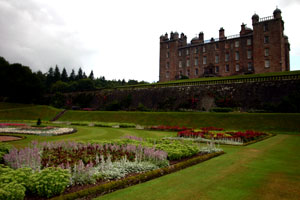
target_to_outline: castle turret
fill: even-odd
[[[277,19],[281,19],[281,10],[277,8],[276,8],[273,13],[274,18]]]
[[[259,21],[259,16],[255,13],[252,17],[252,24],[258,23]]]

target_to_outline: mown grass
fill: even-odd
[[[300,137],[291,135],[279,135],[255,144],[243,147],[222,146],[226,154],[197,165],[163,177],[141,184],[134,186],[97,198],[97,200],[129,199],[133,200],[138,199],[150,200],[165,199],[181,200],[186,199],[198,199],[227,199],[231,200],[246,199],[299,199],[300,193],[300,173],[299,169],[300,163],[299,147]]]
[[[18,148],[27,146],[33,141],[45,142],[45,141],[49,142],[62,141],[81,141],[85,142],[92,141],[99,141],[108,140],[119,139],[127,135],[137,136],[144,138],[154,138],[171,137],[177,134],[174,132],[159,131],[139,130],[132,128],[107,128],[99,127],[77,126],[69,126],[77,129],[76,133],[57,136],[45,136],[29,135],[25,135],[27,139],[16,141],[8,142]],[[20,134],[4,134],[7,135],[14,135],[25,136]],[[65,126],[64,124],[60,126]]]
[[[30,106],[26,106],[26,104],[20,104],[16,106],[18,104],[12,104],[12,106],[7,105],[5,106],[4,104],[5,109],[0,109],[0,120],[36,120],[41,117],[41,120],[49,120],[53,119],[56,115],[62,111],[62,109],[52,108],[54,107],[41,105]]]
[[[196,128],[212,126],[225,128],[226,129],[237,129],[244,130],[248,129],[262,131],[267,131],[275,133],[282,132],[292,134],[298,134],[300,131],[300,113],[293,114],[279,113],[213,113],[191,112],[124,112],[120,111],[116,112],[98,111],[68,111],[58,120],[67,121],[89,121],[112,122],[119,122],[132,123],[144,125],[162,125],[183,126]]]

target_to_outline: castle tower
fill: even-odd
[[[255,73],[262,73],[278,71],[284,71],[289,70],[289,61],[286,61],[288,52],[289,50],[288,40],[285,39],[283,34],[284,28],[284,23],[281,16],[281,12],[277,7],[272,16],[261,18],[256,14],[252,16],[253,30],[253,47],[254,65]]]

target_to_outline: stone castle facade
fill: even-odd
[[[219,38],[212,38],[209,40],[204,40],[204,35],[201,31],[198,37],[193,38],[190,43],[187,43],[187,38],[182,32],[180,36],[177,32],[171,32],[170,39],[167,33],[160,37],[160,62],[159,81],[162,82],[186,78],[194,78],[214,76],[227,76],[243,74],[288,71],[290,70],[289,52],[290,48],[288,37],[284,35],[284,23],[281,16],[281,12],[278,8],[273,12],[273,16],[261,18],[255,13],[252,17],[252,23],[253,29],[249,28],[243,23],[239,35],[225,36],[225,31],[221,27],[219,31]]]

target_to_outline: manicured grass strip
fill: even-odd
[[[65,135],[53,136],[39,136],[35,135],[13,134],[8,134],[6,135],[19,136],[26,136],[26,139],[19,141],[14,141],[9,143],[19,148],[28,146],[28,144],[35,140],[39,142],[45,142],[66,141],[76,141],[80,142],[81,141],[85,142],[92,141],[96,142],[99,141],[108,140],[119,139],[127,135],[130,135],[145,138],[155,138],[172,137],[176,135],[176,132],[154,131],[145,130],[141,130],[130,128],[111,128],[99,127],[77,126],[69,126],[61,125],[64,127],[73,127],[77,129],[77,132],[75,133]]]
[[[113,200],[124,199],[137,200],[141,199],[146,200],[168,199],[177,200],[200,200],[204,199],[217,200],[221,199],[232,200],[270,199],[274,200],[285,199],[299,199],[300,193],[300,173],[299,169],[300,163],[300,145],[300,137],[293,135],[277,135],[266,140],[250,145],[244,147],[232,146],[222,146],[226,154],[202,163],[168,175],[140,184],[99,197],[97,200]],[[271,186],[275,186],[274,190]],[[273,193],[267,195],[265,193]],[[271,191],[266,190],[271,188]]]
[[[157,125],[182,126],[196,128],[212,126],[222,128],[236,130],[252,130],[270,132],[274,133],[281,132],[289,132],[289,134],[299,134],[300,130],[300,113],[289,114],[291,113],[213,113],[191,112],[141,112],[109,111],[68,111],[59,119],[62,121],[89,121],[112,122],[116,122],[133,123],[143,125]]]
[[[36,120],[40,117],[42,121],[46,120],[49,121],[59,113],[63,110],[61,109],[57,109],[50,106],[46,106],[41,105],[37,106],[34,106],[21,108],[17,108],[0,110],[0,120]]]
[[[161,176],[172,173],[191,166],[202,162],[223,154],[225,152],[220,152],[216,153],[208,154],[194,158],[175,164],[175,165],[159,169],[148,172],[134,176],[128,177],[124,179],[109,182],[109,183],[97,186],[76,192],[64,195],[62,195],[58,197],[52,198],[52,200],[68,200],[86,197],[89,196],[94,196],[101,195],[112,192],[119,189],[126,188],[126,187],[145,182],[155,178],[161,177]]]

